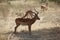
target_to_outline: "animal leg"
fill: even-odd
[[[31,25],[28,26],[29,32],[30,35],[31,33]]]
[[[16,33],[16,31],[19,25],[18,24],[15,28],[14,33]]]

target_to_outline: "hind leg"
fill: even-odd
[[[19,25],[17,25],[14,30],[14,33],[16,33],[16,31]]]

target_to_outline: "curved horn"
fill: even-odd
[[[39,13],[40,12],[36,11],[35,7],[34,10],[35,10],[38,15]]]

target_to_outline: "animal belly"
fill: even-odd
[[[28,25],[28,23],[26,22],[23,22],[19,24],[23,25]]]

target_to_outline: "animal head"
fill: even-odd
[[[35,13],[35,17],[38,21],[39,20],[41,19],[37,16],[39,15]]]
[[[37,11],[35,10],[37,9],[33,9],[36,11],[35,16],[36,19],[39,20],[41,19],[38,17],[39,12]]]

